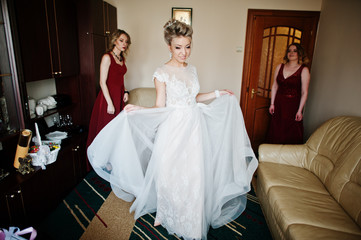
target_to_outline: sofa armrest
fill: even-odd
[[[291,145],[271,144],[261,144],[259,148],[259,162],[269,162],[290,165],[300,167],[304,167],[304,163],[306,158],[307,150],[306,145]]]

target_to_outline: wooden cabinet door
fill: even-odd
[[[14,10],[16,17],[16,22],[18,33],[23,72],[25,81],[33,81],[46,79],[55,77],[70,76],[78,73],[78,58],[77,41],[76,18],[76,9],[73,0],[14,0]]]
[[[1,202],[0,211],[0,222],[2,226],[13,225],[17,226],[19,224],[23,222],[26,217],[21,189],[18,185],[17,187],[6,192],[1,195],[1,197],[0,204]]]
[[[61,199],[65,198],[68,193],[73,189],[76,184],[76,178],[75,168],[73,160],[73,149],[75,145],[73,142],[74,140],[72,137],[71,144],[63,144],[59,152],[56,162],[53,163],[47,166],[47,172],[48,178],[51,178],[53,185],[51,189],[52,193],[53,202],[55,202],[58,204]]]
[[[42,219],[54,208],[54,201],[52,191],[54,187],[54,181],[50,178],[47,170],[41,170],[41,169],[31,175],[31,177],[25,175],[26,180],[19,180],[22,191],[22,194],[24,203],[24,207],[26,214],[26,219],[22,220],[22,223],[29,223],[33,224],[40,221]],[[17,176],[21,179],[21,175]]]
[[[73,137],[73,144],[71,150],[72,150],[72,154],[74,170],[75,175],[76,183],[79,183],[86,175],[86,146],[87,134],[83,133]]]
[[[49,25],[54,27],[49,29],[50,34],[49,34],[52,45],[53,73],[55,78],[58,76],[63,77],[72,76],[78,74],[79,70],[78,51],[77,43],[78,43],[77,35],[76,20],[76,8],[75,4],[73,0],[49,0],[47,6],[48,6],[49,20]]]
[[[117,27],[116,12],[116,8],[112,8],[111,5],[108,5],[101,0],[77,0],[77,10],[78,30],[79,48],[80,70],[79,78],[80,82],[80,95],[82,106],[82,125],[87,126],[89,125],[93,105],[100,90],[99,83],[100,62],[103,55],[106,51],[107,37],[105,34],[104,17],[104,12],[103,7],[108,8],[109,17],[105,17],[109,20],[110,29],[114,29],[113,32]]]
[[[108,19],[107,18],[108,23],[108,27],[107,27],[111,34],[112,33],[117,29],[117,11],[116,7],[112,6],[113,5],[108,4],[108,15],[107,13]]]
[[[46,13],[46,7],[43,0],[34,0],[30,1],[26,0],[14,0],[14,7],[20,50],[20,54],[22,62],[22,67],[25,81],[30,81],[52,78],[52,64],[48,33],[48,23]]]
[[[104,21],[103,19],[104,25],[104,36],[106,36],[105,42],[105,46],[107,50],[110,46],[109,47],[109,42],[111,35],[117,28],[117,12],[116,7],[113,6],[106,2],[103,2],[103,9]]]

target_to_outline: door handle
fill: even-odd
[[[251,99],[253,99],[255,93],[259,93],[261,92],[254,90],[256,89],[252,89],[251,92]]]

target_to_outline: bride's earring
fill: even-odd
[[[172,59],[172,53],[171,52],[169,53],[170,59]]]

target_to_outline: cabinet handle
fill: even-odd
[[[61,71],[57,73],[61,75],[63,73]]]
[[[104,32],[108,35],[110,34],[110,31],[108,31]]]

